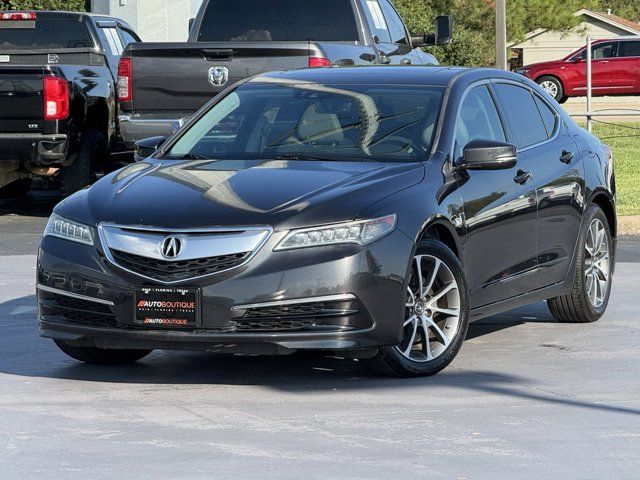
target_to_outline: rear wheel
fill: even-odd
[[[30,191],[32,183],[32,178],[23,178],[14,181],[6,185],[0,189],[0,198],[17,198],[25,196]]]
[[[558,78],[551,76],[541,76],[536,82],[559,103],[563,103],[562,100],[566,101],[566,97],[564,95],[564,91],[563,86],[561,82]]]
[[[79,152],[73,155],[72,163],[69,166],[62,168],[58,175],[60,186],[60,192],[64,198],[87,186],[91,185],[97,178],[95,173],[99,168],[102,162],[101,157],[105,155],[105,144],[104,137],[100,132],[93,130],[88,130],[83,133],[81,148]]]
[[[93,347],[79,347],[70,345],[63,341],[59,340],[54,340],[55,344],[67,355],[75,359],[86,363],[104,365],[119,365],[133,363],[147,356],[153,350],[113,349],[104,349]]]
[[[604,313],[609,301],[612,279],[612,241],[609,224],[604,213],[600,207],[592,204],[588,209],[585,216],[587,228],[581,235],[579,242],[580,249],[578,253],[576,271],[571,292],[563,296],[552,298],[547,301],[550,311],[558,321],[570,323],[587,323],[597,321]]]
[[[412,260],[410,280],[407,288],[402,340],[399,345],[380,348],[377,355],[365,362],[373,370],[384,375],[403,377],[425,376],[435,374],[450,364],[459,352],[467,332],[469,303],[467,283],[459,260],[446,245],[436,239],[426,239],[421,244]]]

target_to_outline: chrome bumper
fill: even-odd
[[[133,149],[137,141],[147,138],[157,136],[163,136],[167,137],[171,135],[182,126],[187,117],[179,118],[143,118],[130,115],[119,115],[120,133],[125,144],[129,148]]]

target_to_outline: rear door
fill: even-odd
[[[531,162],[527,155],[519,154],[517,165],[511,169],[499,170],[476,170],[466,172],[459,184],[463,201],[467,232],[464,248],[465,254],[465,266],[471,292],[471,308],[477,308],[528,292],[537,272],[537,201]],[[489,84],[474,87],[466,93],[457,120],[454,155],[457,160],[461,157],[464,147],[472,140],[478,139],[517,143],[505,127],[506,123],[500,116]]]
[[[611,67],[612,86],[621,93],[640,93],[640,40],[627,40],[618,42],[618,55],[611,60]]]

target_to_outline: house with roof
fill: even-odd
[[[508,45],[511,51],[511,64],[512,68],[539,62],[562,59],[585,44],[588,34],[594,39],[612,39],[624,36],[640,36],[640,24],[618,16],[610,11],[606,13],[594,12],[583,8],[574,14],[581,18],[581,23],[569,32],[559,32],[541,28],[528,33],[522,41],[513,42]]]

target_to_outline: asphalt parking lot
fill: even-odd
[[[568,325],[555,322],[543,302],[472,324],[466,344],[452,365],[436,377],[408,380],[377,378],[356,361],[301,353],[286,357],[229,357],[202,353],[156,352],[134,366],[109,368],[78,364],[57,350],[51,342],[37,337],[35,297],[35,254],[40,235],[55,199],[51,194],[35,192],[26,202],[0,202],[0,479],[136,478],[248,478],[417,478],[494,479],[499,478],[638,479],[640,459],[640,238],[622,238],[611,303],[605,318],[593,325]]]

